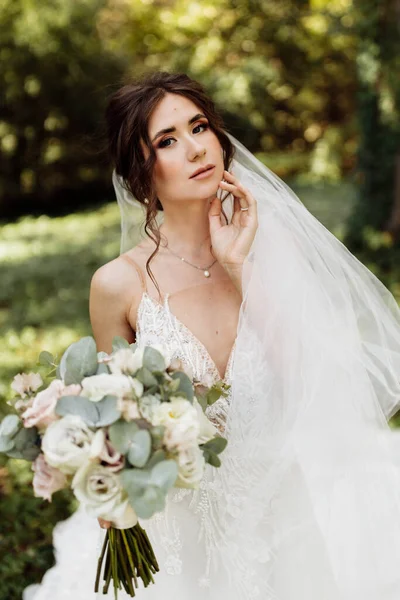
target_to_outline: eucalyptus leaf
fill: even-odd
[[[137,346],[136,342],[132,342],[134,343],[130,343],[129,346],[129,347],[134,350],[138,347]]]
[[[143,366],[151,371],[160,372],[164,371],[166,367],[165,360],[162,354],[155,349],[151,347],[145,347],[143,355]]]
[[[54,357],[50,352],[46,351],[41,351],[43,352],[40,352],[38,360],[39,364],[46,366],[53,366],[55,361],[54,362]]]
[[[96,371],[95,375],[106,374],[110,374],[110,372],[106,364],[104,363],[99,363]]]
[[[55,413],[60,416],[65,416],[70,414],[79,416],[90,427],[95,427],[99,419],[99,412],[97,408],[96,403],[83,396],[71,396],[62,396],[57,402],[55,409]]]
[[[38,431],[36,427],[30,428],[21,428],[17,434],[13,439],[14,447],[15,450],[21,452],[33,447],[37,447],[38,435]]]
[[[194,393],[192,381],[190,379],[185,373],[180,371],[176,371],[170,376],[174,379],[178,379],[180,383],[176,395],[181,395],[185,397],[190,401],[193,402]]]
[[[169,459],[157,463],[151,470],[151,483],[161,488],[165,493],[169,489],[173,487],[178,475],[178,467],[175,461],[171,459]]]
[[[5,453],[7,454],[14,446],[14,442],[12,439],[5,437],[0,436],[0,453]]]
[[[166,460],[166,452],[161,449],[157,449],[153,454],[148,461],[145,466],[146,469],[151,469],[157,464],[162,461]]]
[[[97,428],[108,426],[117,421],[121,416],[121,411],[117,407],[117,396],[107,395],[100,401],[94,404],[98,412],[98,420],[95,424]]]
[[[120,474],[120,479],[123,486],[126,491],[131,499],[138,496],[143,495],[146,489],[151,483],[151,470],[138,469],[134,468],[132,469],[124,469]]]
[[[5,438],[10,438],[16,434],[21,424],[20,418],[14,414],[9,414],[3,419],[0,425],[0,436],[7,437]]]
[[[141,367],[136,373],[135,376],[146,388],[156,386],[158,391],[158,382],[157,380],[149,369],[145,367]]]
[[[115,336],[112,341],[112,351],[115,352],[121,349],[127,348],[131,347],[128,341],[124,338],[120,336]]]
[[[134,466],[140,468],[144,467],[148,460],[150,455],[151,449],[151,437],[148,431],[144,429],[141,429],[131,437],[131,444],[129,448],[127,457],[130,463]]]
[[[209,455],[208,460],[207,462],[211,465],[215,467],[220,467],[221,465],[221,461],[216,453],[209,451]]]
[[[227,439],[219,436],[216,437],[210,440],[201,446],[204,449],[210,450],[212,452],[216,454],[218,454],[222,452],[226,447],[227,443]]]
[[[206,396],[200,395],[196,395],[197,400],[199,403],[203,411],[204,413],[208,405]]]
[[[152,517],[155,513],[160,512],[165,509],[165,493],[159,488],[155,486],[149,486],[141,496],[133,497],[129,496],[130,501],[138,517],[142,519],[146,519]]]
[[[86,336],[69,346],[62,356],[60,364],[60,374],[66,385],[77,383],[81,383],[82,379],[95,374],[98,366],[97,359],[97,350],[95,340],[90,336]]]
[[[127,422],[121,419],[113,423],[109,428],[109,434],[111,443],[117,451],[125,455],[128,451],[133,436],[139,429],[136,423],[132,422]]]

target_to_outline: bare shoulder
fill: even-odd
[[[90,318],[95,339],[99,350],[110,351],[113,337],[120,336],[131,342],[135,340],[135,323],[130,318],[131,313],[135,314],[142,295],[142,287],[140,269],[135,268],[136,261],[131,261],[119,256],[98,268],[94,273],[91,280],[89,306]],[[136,253],[134,248],[130,253]]]

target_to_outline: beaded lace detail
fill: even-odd
[[[188,366],[196,379],[210,385],[222,379],[216,366],[205,346],[198,339],[170,310],[168,300],[169,294],[165,295],[163,305],[153,298],[144,290],[138,309],[136,331],[136,342],[138,346],[150,345],[154,343],[162,343],[167,347],[171,357],[180,359],[184,365]],[[222,397],[206,409],[206,413],[211,422],[217,427],[221,434],[224,434],[230,395]],[[231,380],[233,360],[236,343],[234,343],[227,363],[226,372],[222,381],[229,384]]]
[[[209,588],[212,563],[212,553],[215,541],[215,532],[219,529],[218,516],[215,512],[215,501],[221,493],[218,469],[206,464],[204,476],[199,489],[170,489],[165,510],[157,514],[145,524],[152,539],[157,539],[165,553],[163,568],[170,575],[181,575],[183,567],[185,550],[182,546],[181,528],[182,524],[173,506],[183,501],[193,514],[193,519],[198,522],[198,539],[192,539],[192,545],[201,542],[205,552],[204,572],[198,577],[197,585],[202,588]],[[167,347],[171,357],[180,359],[184,365],[190,368],[195,378],[209,385],[221,379],[219,372],[207,349],[187,327],[170,311],[167,293],[163,305],[154,299],[145,290],[138,308],[136,331],[136,342],[139,347],[154,343],[163,344]],[[231,397],[230,392],[226,398],[222,397],[205,410],[207,415],[223,436],[225,431],[226,421]],[[235,342],[231,351],[223,381],[229,385],[231,381]],[[236,509],[232,500],[232,511]]]

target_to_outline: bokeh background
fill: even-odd
[[[119,253],[119,217],[111,183],[111,168],[104,150],[104,109],[108,95],[129,78],[156,70],[183,71],[202,82],[216,103],[229,130],[294,189],[310,211],[355,253],[400,300],[400,0],[93,0],[67,1],[0,0],[0,418],[10,410],[10,381],[20,371],[47,373],[36,362],[43,348],[59,356],[72,341],[91,333],[88,310],[90,278],[96,269]],[[69,492],[57,492],[51,504],[32,496],[30,466],[19,461],[0,459],[0,600],[20,600],[24,586],[38,581],[54,561],[51,536],[55,522],[66,518],[76,506]]]

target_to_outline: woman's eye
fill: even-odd
[[[168,147],[171,145],[166,143],[175,138],[170,137],[163,140],[162,141],[158,146],[159,148]],[[200,127],[203,127],[205,131],[209,127],[208,123],[201,123],[197,125],[196,126],[193,130],[194,131]]]

